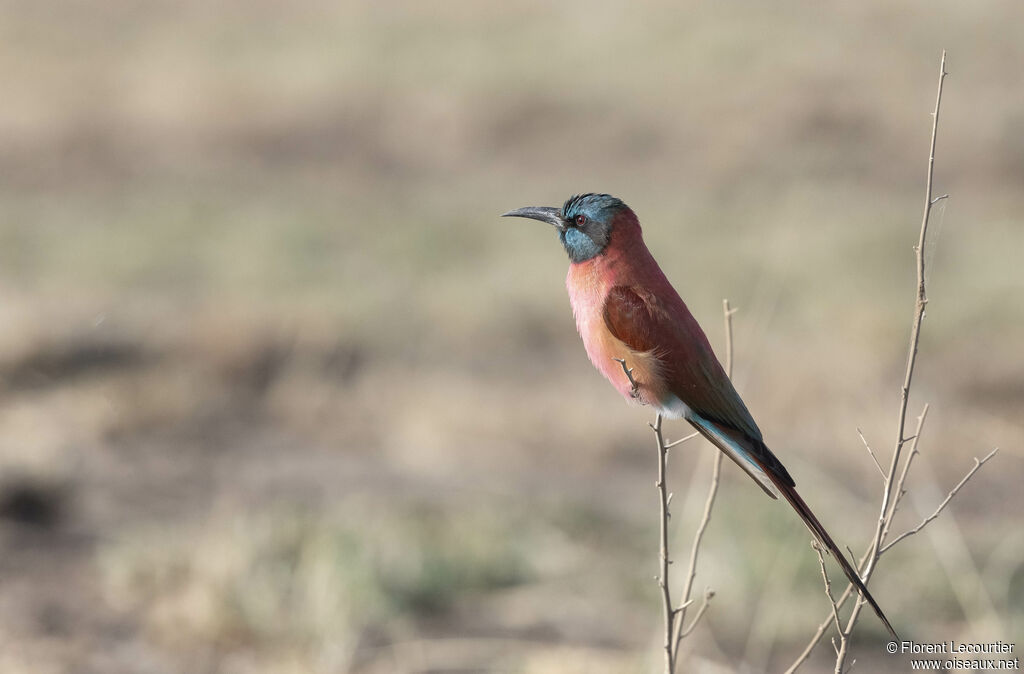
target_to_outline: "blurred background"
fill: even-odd
[[[914,260],[940,51],[950,50],[936,165],[936,193],[952,195],[935,210],[927,253],[930,299],[909,418],[931,406],[897,533],[931,511],[973,462],[996,445],[1002,449],[933,525],[886,556],[871,586],[896,627],[916,641],[1017,639],[1024,633],[1024,538],[1020,537],[1024,314],[1024,190],[1024,8],[1019,2],[858,3],[827,9],[814,2],[738,3],[342,2],[0,2],[0,670],[7,672],[634,672],[660,669],[655,456],[646,410],[628,407],[586,361],[562,285],[567,261],[550,227],[497,215],[523,205],[559,205],[574,192],[612,192],[637,210],[652,250],[722,355],[722,298],[735,305],[735,380],[767,437],[839,543],[862,551],[876,520],[882,480],[856,433],[859,427],[885,464],[892,446],[914,297]],[[828,612],[815,559],[799,519],[728,464],[695,586],[718,591],[704,622],[683,645],[686,672],[782,671]],[[670,471],[677,580],[704,498],[713,450],[695,441],[673,454]],[[908,659],[883,655],[881,625],[866,613],[854,641],[858,670],[908,671]],[[825,640],[806,671],[830,670],[831,648]]]

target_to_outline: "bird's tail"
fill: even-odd
[[[796,491],[794,486],[779,478],[773,471],[766,469],[765,472],[774,484],[799,515],[813,535],[834,557],[851,583],[855,586],[859,593],[872,608],[889,632],[893,639],[899,641],[899,637],[875,600],[872,596],[856,571],[802,498]]]

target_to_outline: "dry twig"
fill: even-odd
[[[672,496],[668,493],[665,477],[668,451],[665,446],[662,430],[663,416],[659,413],[651,426],[657,439],[659,459],[657,486],[660,500],[660,574],[657,580],[662,592],[664,616],[664,634],[665,668],[666,674],[674,673],[675,659],[672,647],[673,626],[676,620],[677,612],[672,606],[669,582],[669,566],[671,562],[668,551],[668,522],[670,517],[669,504]]]
[[[997,452],[999,448],[995,448],[981,459],[974,457],[974,465],[965,475],[950,491],[945,498],[930,515],[924,518],[918,525],[903,533],[884,545],[880,550],[880,554],[883,554],[892,547],[903,540],[919,532],[929,523],[938,517],[960,490],[988,460],[992,458]]]
[[[928,300],[926,292],[924,251],[930,213],[933,206],[949,195],[933,196],[933,172],[938,123],[944,78],[947,74],[945,67],[945,52],[943,52],[940,67],[929,154],[924,207],[918,242],[915,248],[917,276],[917,293],[908,350],[907,364],[901,394],[897,425],[897,437],[888,471],[883,473],[885,481],[882,501],[877,525],[868,548],[859,560],[858,567],[863,583],[867,585],[882,555],[896,544],[921,530],[930,522],[937,518],[958,492],[995,453],[996,448],[982,459],[975,459],[975,465],[951,491],[942,503],[916,527],[886,542],[901,500],[905,493],[905,484],[911,464],[918,451],[918,444],[928,410],[927,404],[918,418],[916,431],[910,438],[905,435],[908,403],[918,348],[921,326]],[[841,674],[849,653],[849,637],[857,623],[864,601],[856,601],[844,627],[839,623],[838,612],[849,597],[854,595],[853,586],[849,585],[837,601],[833,599],[827,575],[822,565],[826,593],[831,605],[829,614],[821,623],[805,649],[786,672],[792,673],[805,662],[830,625],[834,624],[838,633],[839,643],[836,653],[835,673]],[[905,445],[910,442],[910,449],[900,471],[900,463]],[[867,442],[860,436],[876,465],[879,465]]]
[[[878,470],[884,481],[885,478],[885,472],[882,468],[863,433],[860,428],[856,428],[857,432],[864,446]]]
[[[674,627],[672,642],[673,658],[677,657],[680,643],[696,626],[706,610],[709,602],[715,594],[710,588],[706,590],[703,603],[687,629],[682,628],[686,614],[686,606],[690,603],[700,546],[709,522],[720,482],[723,454],[719,451],[715,451],[714,465],[702,517],[695,533],[691,548],[686,580],[682,593],[681,601],[682,605],[677,623]],[[732,377],[733,343],[732,317],[736,310],[731,308],[728,299],[723,299],[723,314],[725,333],[725,368],[727,376]],[[694,437],[696,433],[686,437]]]
[[[639,385],[633,377],[633,369],[628,367],[625,359],[615,358],[614,360],[620,364],[631,386],[631,396],[633,399],[637,399],[639,395]]]
[[[831,591],[831,583],[825,565],[822,549],[816,540],[812,540],[812,547],[815,551],[817,555],[824,583],[825,591],[832,609],[833,621],[838,632],[842,630],[838,611],[838,607]]]

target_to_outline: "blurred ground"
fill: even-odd
[[[902,525],[930,512],[978,454],[1003,449],[937,523],[887,557],[872,586],[896,626],[916,641],[1016,639],[1024,632],[1024,542],[1019,535],[1022,420],[1024,105],[1020,3],[861,3],[832,10],[807,2],[607,5],[523,2],[445,3],[214,2],[0,3],[0,541],[0,670],[7,672],[372,672],[429,671],[634,672],[658,667],[654,463],[646,412],[626,407],[586,363],[561,286],[566,261],[551,231],[496,215],[522,205],[556,205],[576,191],[607,191],[622,197],[639,213],[652,249],[717,346],[722,340],[720,301],[736,305],[736,379],[768,438],[841,544],[864,546],[882,486],[855,433],[858,426],[883,456],[891,446],[913,297],[913,261],[939,52],[950,50],[936,169],[937,191],[953,195],[934,214],[929,263],[931,296],[911,410],[932,406]],[[815,561],[798,520],[729,468],[696,583],[719,591],[705,622],[687,643],[688,671],[781,671],[826,612]],[[694,444],[673,458],[678,557],[682,559],[703,496],[711,450]],[[907,671],[907,661],[882,655],[880,626],[866,616],[855,641],[858,670]],[[807,671],[828,667],[826,643]]]

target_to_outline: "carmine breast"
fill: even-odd
[[[627,366],[633,370],[633,377],[639,386],[638,394],[640,402],[660,407],[666,393],[660,362],[649,352],[635,352],[611,333],[604,319],[604,304],[609,291],[619,281],[617,271],[619,267],[614,256],[603,256],[581,263],[570,265],[566,283],[578,330],[589,358],[593,364],[627,400],[635,401],[631,384],[617,359],[625,359]]]

